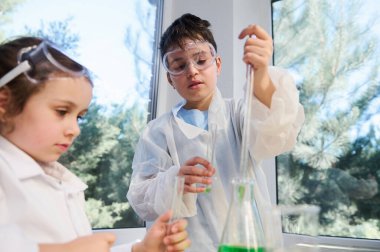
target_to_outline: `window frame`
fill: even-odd
[[[154,46],[155,49],[153,54],[152,71],[152,75],[150,87],[150,92],[149,97],[150,99],[148,107],[148,119],[147,117],[148,122],[156,118],[157,116],[158,98],[160,74],[160,61],[159,42],[162,32],[163,21],[164,7],[164,0],[157,0],[156,19],[155,25]]]

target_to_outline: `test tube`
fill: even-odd
[[[173,223],[180,218],[180,209],[183,199],[184,187],[185,177],[183,176],[176,176],[174,186],[173,197],[171,202],[172,216],[169,221],[168,223],[168,227],[167,231],[168,235],[170,233],[170,229]]]
[[[215,124],[210,124],[209,127],[209,135],[210,137],[207,146],[207,159],[213,166],[215,163],[215,147],[216,139],[217,125]],[[208,193],[211,191],[212,185],[207,185],[206,188],[205,192]],[[216,179],[215,174],[211,179],[214,181],[215,177]]]

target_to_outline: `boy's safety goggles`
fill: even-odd
[[[214,48],[211,43],[205,42],[198,42],[194,42],[186,43],[183,48],[177,48],[173,50],[166,53],[163,57],[163,65],[166,71],[170,74],[176,76],[183,74],[188,68],[191,63],[194,67],[199,70],[204,70],[209,67],[215,62],[216,56],[216,52]]]
[[[6,74],[0,79],[0,87],[5,85],[21,74],[24,73],[29,80],[33,83],[38,83],[49,79],[60,72],[74,77],[84,76],[88,76],[88,70],[83,66],[75,61],[48,42],[43,40],[38,46],[34,46],[21,49],[18,55],[18,65]]]

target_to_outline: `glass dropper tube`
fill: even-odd
[[[215,124],[210,124],[209,127],[209,138],[207,146],[207,158],[210,163],[214,166],[215,164],[215,145],[216,141],[217,125]],[[212,187],[212,185],[207,185],[206,188],[205,192],[208,193],[211,191]],[[216,178],[216,175],[215,175],[211,178],[213,181],[214,182]]]
[[[241,178],[246,178],[250,177],[249,174],[249,157],[250,135],[250,131],[249,126],[251,119],[252,95],[253,97],[254,84],[252,80],[253,76],[252,66],[249,64],[247,64],[246,69],[246,79],[245,108],[245,113],[243,129],[242,138],[241,152],[240,157],[240,174]]]

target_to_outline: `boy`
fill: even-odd
[[[189,235],[193,242],[189,251],[216,251],[219,243],[231,192],[231,179],[240,175],[239,171],[245,101],[241,100],[223,99],[217,87],[217,78],[221,70],[221,58],[216,55],[217,46],[209,27],[209,22],[191,14],[184,14],[170,25],[162,36],[160,41],[161,57],[167,73],[167,79],[184,100],[167,113],[149,123],[142,134],[134,156],[132,181],[127,196],[133,208],[144,220],[153,221],[170,206],[174,176],[179,175],[186,177],[183,199],[178,215],[187,218]],[[251,144],[249,148],[250,154],[257,164],[253,172],[256,179],[257,189],[255,195],[261,215],[269,201],[269,196],[263,172],[260,166],[260,161],[290,150],[294,145],[304,119],[303,109],[298,100],[298,92],[291,77],[283,70],[268,66],[273,50],[271,37],[257,25],[250,25],[242,31],[239,39],[253,34],[255,38],[248,38],[245,44],[243,61],[252,66],[254,73],[254,88],[252,100],[252,116],[249,126]],[[215,139],[215,158],[211,160],[204,159],[210,139]],[[212,185],[211,193],[201,193],[207,190],[194,184]]]

